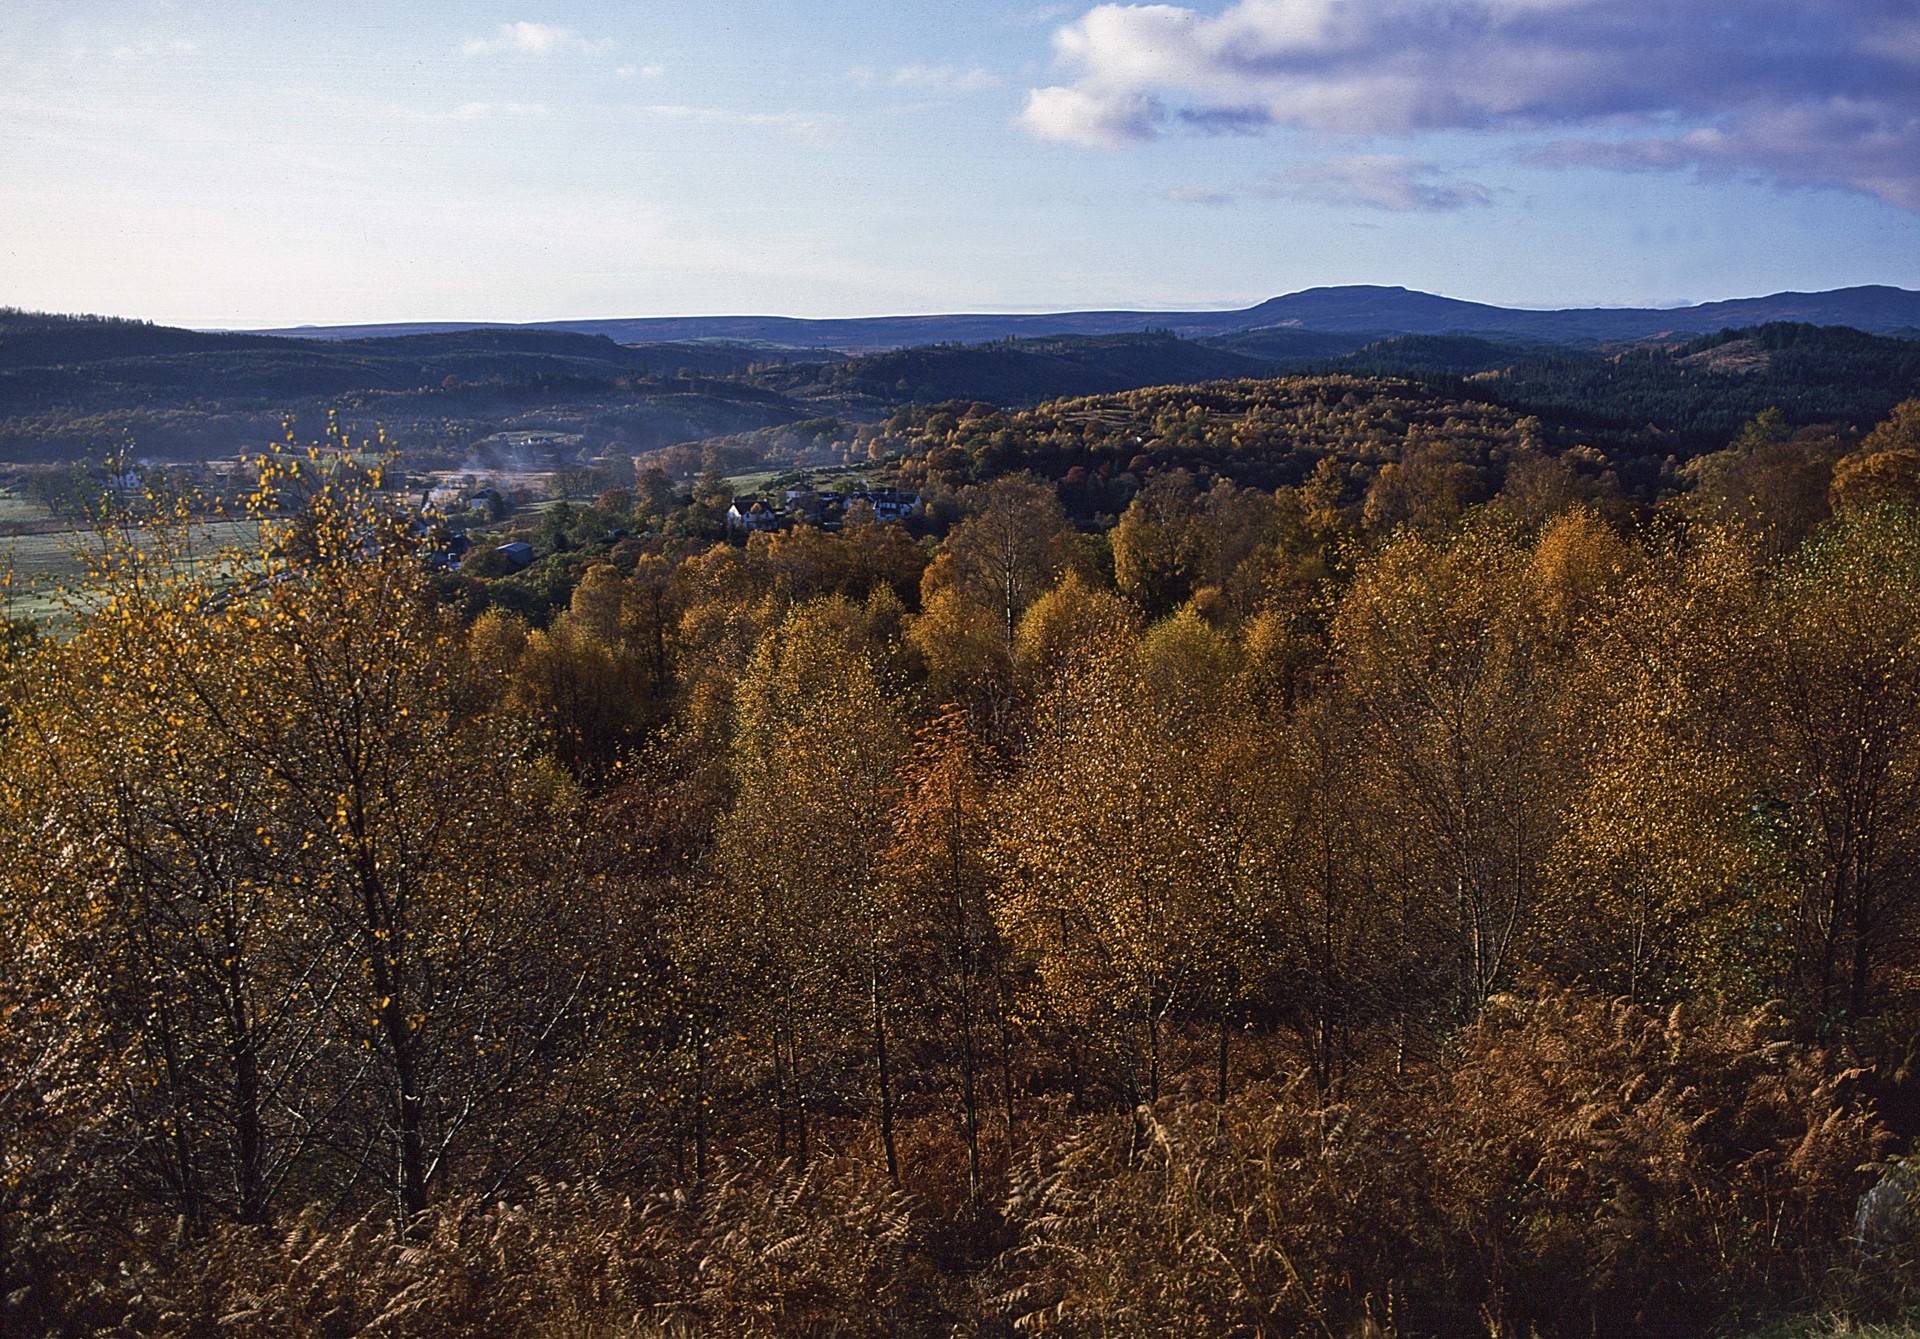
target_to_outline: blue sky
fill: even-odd
[[[1231,307],[1319,284],[1387,283],[1513,305],[1668,303],[1876,282],[1920,288],[1920,14],[1909,0],[1205,0],[1188,5],[1035,5],[1021,0],[624,0],[620,3],[232,3],[209,0],[8,0],[0,10],[0,304],[218,326],[423,319],[516,320],[739,312],[818,316],[969,310]]]

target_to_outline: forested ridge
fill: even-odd
[[[0,1316],[6,1333],[124,1335],[1702,1335],[1818,1313],[1852,1322],[1904,1319],[1916,1263],[1905,1154],[1920,1125],[1920,400],[1863,432],[1760,414],[1723,450],[1634,471],[1502,404],[1454,400],[1424,384],[1320,377],[1127,392],[1013,412],[964,402],[896,415],[897,474],[936,504],[917,532],[864,519],[723,538],[721,480],[677,500],[661,476],[547,520],[553,601],[516,610],[501,577],[447,574],[426,559],[439,537],[345,452],[263,462],[250,549],[193,553],[202,504],[157,493],[103,498],[100,559],[57,638],[9,624],[0,667]]]
[[[455,467],[472,444],[504,431],[577,435],[591,454],[676,448],[697,458],[704,444],[829,417],[840,421],[843,446],[898,411],[950,403],[982,403],[1011,414],[1058,400],[1204,382],[1304,376],[1417,381],[1441,399],[1495,406],[1540,421],[1553,441],[1592,446],[1615,460],[1678,461],[1725,446],[1745,422],[1772,407],[1794,428],[1833,423],[1862,431],[1920,389],[1920,342],[1837,327],[1775,323],[1704,336],[1605,346],[1458,335],[1369,336],[1280,327],[1192,341],[1164,331],[1024,338],[907,348],[852,357],[826,350],[712,341],[623,345],[601,336],[519,327],[341,340],[205,333],[121,321],[46,316],[0,309],[0,460],[39,464],[94,459],[127,446],[152,459],[205,460],[275,443],[288,416],[315,437],[330,412],[381,427],[415,468]]]
[[[1630,349],[1606,358],[1534,353],[1499,368],[1482,352],[1477,365],[1461,367],[1502,400],[1591,432],[1597,428],[1622,443],[1687,452],[1728,440],[1743,422],[1772,407],[1797,425],[1837,421],[1863,428],[1912,395],[1920,370],[1920,340],[1885,338],[1847,329],[1773,323],[1750,329],[1726,331],[1673,346]]]

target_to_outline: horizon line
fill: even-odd
[[[933,319],[994,318],[1003,319],[1111,315],[1140,316],[1224,316],[1248,312],[1273,302],[1313,293],[1364,290],[1415,295],[1503,311],[1541,313],[1588,311],[1682,312],[1725,303],[1797,296],[1812,297],[1879,289],[1920,297],[1920,291],[1886,283],[1863,283],[1823,289],[1791,288],[1732,296],[1669,302],[1604,302],[1533,306],[1480,301],[1401,285],[1368,283],[1321,285],[1280,293],[1242,306],[1159,308],[1116,306],[1057,307],[1048,309],[951,309],[834,316],[798,316],[762,311],[682,312],[642,315],[540,317],[520,320],[493,318],[409,318],[370,320],[311,321],[286,324],[180,327],[201,333],[283,335],[300,331],[409,326],[446,326],[464,329],[529,327],[600,322],[762,320],[820,324]]]

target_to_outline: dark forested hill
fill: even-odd
[[[1333,360],[1333,364],[1351,372],[1393,375],[1437,374],[1463,376],[1504,369],[1523,362],[1544,357],[1581,358],[1585,354],[1569,349],[1537,345],[1520,345],[1461,335],[1407,335],[1373,343]]]
[[[1730,330],[1678,345],[1637,348],[1605,357],[1568,352],[1520,359],[1497,371],[1480,371],[1471,384],[1506,403],[1570,425],[1596,430],[1666,436],[1687,449],[1704,449],[1724,444],[1744,423],[1772,407],[1794,426],[1832,421],[1862,428],[1882,419],[1895,403],[1920,394],[1920,341],[1885,338],[1847,329],[1796,324],[1773,324],[1745,330]]]
[[[1178,468],[1256,488],[1300,484],[1325,461],[1334,461],[1350,485],[1373,478],[1383,464],[1417,455],[1455,480],[1460,497],[1489,497],[1517,452],[1562,455],[1595,476],[1610,471],[1610,487],[1650,500],[1671,485],[1677,462],[1724,447],[1752,420],[1772,409],[1787,429],[1833,423],[1845,432],[1870,427],[1900,401],[1920,395],[1920,342],[1803,325],[1777,324],[1611,354],[1521,347],[1467,337],[1414,336],[1379,342],[1320,365],[1313,373],[1065,398],[1009,414],[962,402],[898,413],[890,426],[914,443],[930,476],[959,484],[1026,468],[1059,481],[1084,516],[1119,512],[1131,488],[1153,471]]]
[[[207,333],[129,320],[84,316],[67,316],[25,312],[0,307],[0,369],[195,353],[223,353],[280,348],[289,341],[262,335]]]
[[[1686,454],[1723,445],[1746,423],[1765,410],[1777,408],[1785,422],[1796,427],[1828,422],[1861,429],[1883,418],[1895,403],[1920,394],[1920,340],[1881,337],[1841,327],[1782,323],[1720,332],[1683,342],[1652,342],[1611,350],[1500,341],[1457,335],[1400,335],[1327,360],[1286,359],[1286,368],[1357,375],[1420,378],[1466,399],[1489,399],[1628,453]]]
[[[1228,478],[1244,488],[1301,485],[1324,459],[1366,471],[1403,456],[1411,443],[1445,443],[1452,459],[1472,470],[1488,470],[1497,457],[1538,440],[1538,429],[1513,410],[1487,400],[1460,399],[1429,385],[1383,378],[1339,375],[1287,377],[1162,387],[1058,400],[1014,413],[988,413],[958,405],[902,412],[890,425],[924,453],[926,470],[956,483],[1026,469],[1098,495],[1111,484],[1115,503],[1151,471],[1173,469]]]
[[[805,417],[810,412],[743,379],[748,371],[774,363],[783,355],[757,346],[720,343],[621,345],[603,337],[542,330],[482,329],[395,338],[326,342],[258,336],[204,334],[129,321],[0,314],[0,459],[47,460],[96,453],[130,441],[141,454],[179,456],[221,454],[277,437],[282,418],[323,420],[328,409],[388,427],[402,445],[451,445],[514,426],[581,431],[647,448],[708,435],[748,431]]]
[[[130,403],[152,408],[203,402],[243,405],[258,397],[330,395],[356,390],[404,390],[444,385],[447,379],[498,381],[571,378],[607,380],[652,375],[730,376],[779,358],[777,353],[754,346],[719,343],[621,345],[603,337],[542,330],[482,329],[378,339],[327,342],[257,336],[215,335],[128,322],[0,314],[0,411],[16,411],[52,404],[115,407]]]
[[[970,398],[1010,407],[1054,398],[1126,390],[1150,385],[1199,382],[1260,375],[1270,369],[1266,360],[1179,339],[1167,332],[1117,336],[1005,340],[976,345],[941,345],[896,351],[827,364],[792,363],[762,372],[756,379],[760,384],[808,399],[841,399],[880,407]]]
[[[1495,403],[1622,456],[1679,457],[1723,446],[1744,423],[1770,407],[1795,427],[1827,421],[1862,428],[1920,390],[1920,341],[1791,322],[1608,348],[1510,336],[1417,333],[1386,338],[1279,327],[1196,341],[1166,330],[932,345],[859,356],[723,342],[632,344],[560,330],[497,327],[336,341],[200,333],[132,322],[0,313],[0,459],[43,461],[95,454],[129,443],[143,456],[218,456],[278,438],[287,416],[311,432],[334,410],[368,432],[377,424],[404,450],[456,451],[502,430],[572,433],[582,448],[645,451],[820,419],[875,424],[903,406],[961,401],[1007,409],[1132,390],[1307,373],[1419,379],[1451,402]]]

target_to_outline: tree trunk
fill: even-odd
[[[786,1086],[785,1080],[782,1029],[776,1024],[772,1031],[772,1047],[774,1070],[774,1109],[776,1120],[776,1161],[785,1161],[788,1144]]]
[[[410,1021],[403,1016],[396,1000],[382,1010],[383,1025],[390,1037],[398,1089],[396,1114],[399,1163],[399,1203],[403,1219],[410,1224],[429,1207],[425,1151],[425,1103],[418,1089],[418,1072],[412,1044]]]
[[[1229,1072],[1229,1021],[1227,1013],[1223,1008],[1220,1018],[1218,1036],[1217,1079],[1216,1103],[1223,1106],[1227,1100]]]
[[[976,970],[962,868],[964,839],[959,787],[950,786],[951,809],[948,842],[952,934],[958,957],[959,1006],[962,1035],[962,1089],[963,1119],[968,1157],[969,1212],[976,1219],[980,1211],[981,1189],[977,1087],[977,1060],[974,1031],[974,987]]]
[[[793,1096],[794,1118],[795,1154],[799,1166],[803,1169],[807,1166],[810,1154],[809,1149],[806,1095],[800,1070],[796,1027],[789,1032],[788,1071]]]
[[[977,1063],[971,1006],[970,989],[963,979],[962,990],[962,1088],[963,1118],[968,1158],[969,1209],[977,1217],[980,1208],[981,1186],[977,1089]]]
[[[226,995],[232,1043],[230,1053],[234,1084],[234,1114],[237,1162],[235,1167],[236,1217],[243,1224],[262,1225],[268,1221],[264,1181],[264,1136],[261,1116],[258,1045],[247,1007],[239,946],[229,941]]]
[[[384,944],[375,936],[369,950],[375,992],[378,997],[376,1016],[394,1068],[397,1159],[396,1199],[402,1225],[410,1225],[429,1207],[424,1136],[425,1106],[418,1089],[418,1072],[411,1023],[397,994],[397,972]],[[392,943],[392,932],[388,930],[388,943]]]
[[[1011,1039],[1007,1013],[1004,975],[996,968],[996,987],[1001,1059],[1001,1083],[1003,1102],[1007,1162],[1011,1164],[1013,1153],[1013,1136],[1015,1120],[1015,1110],[1011,1068]],[[1076,1102],[1077,1098],[1077,1074],[1076,1070]]]
[[[8,1339],[12,1332],[10,1321],[11,1307],[10,1296],[13,1291],[11,1265],[11,1238],[8,1232],[8,1216],[10,1207],[4,1194],[0,1194],[0,1339]],[[0,1166],[5,1164],[4,1152],[0,1149]]]
[[[695,1069],[694,1140],[696,1181],[704,1182],[706,1176],[707,1154],[707,1106],[704,1081],[705,1059],[704,1032],[696,1032],[694,1050]]]
[[[880,1100],[881,1130],[888,1175],[897,1185],[899,1178],[898,1160],[894,1137],[891,1080],[877,958],[870,960],[870,1002]]]
[[[1150,995],[1148,1024],[1149,1068],[1147,1091],[1149,1101],[1156,1104],[1160,1097],[1161,1071],[1161,1012],[1153,1003]]]
[[[197,1234],[204,1225],[205,1211],[193,1158],[187,1116],[183,1109],[185,1079],[175,1040],[163,1009],[157,1011],[159,1041],[169,1086],[169,1144],[174,1163],[174,1174],[183,1216],[190,1230]]]

